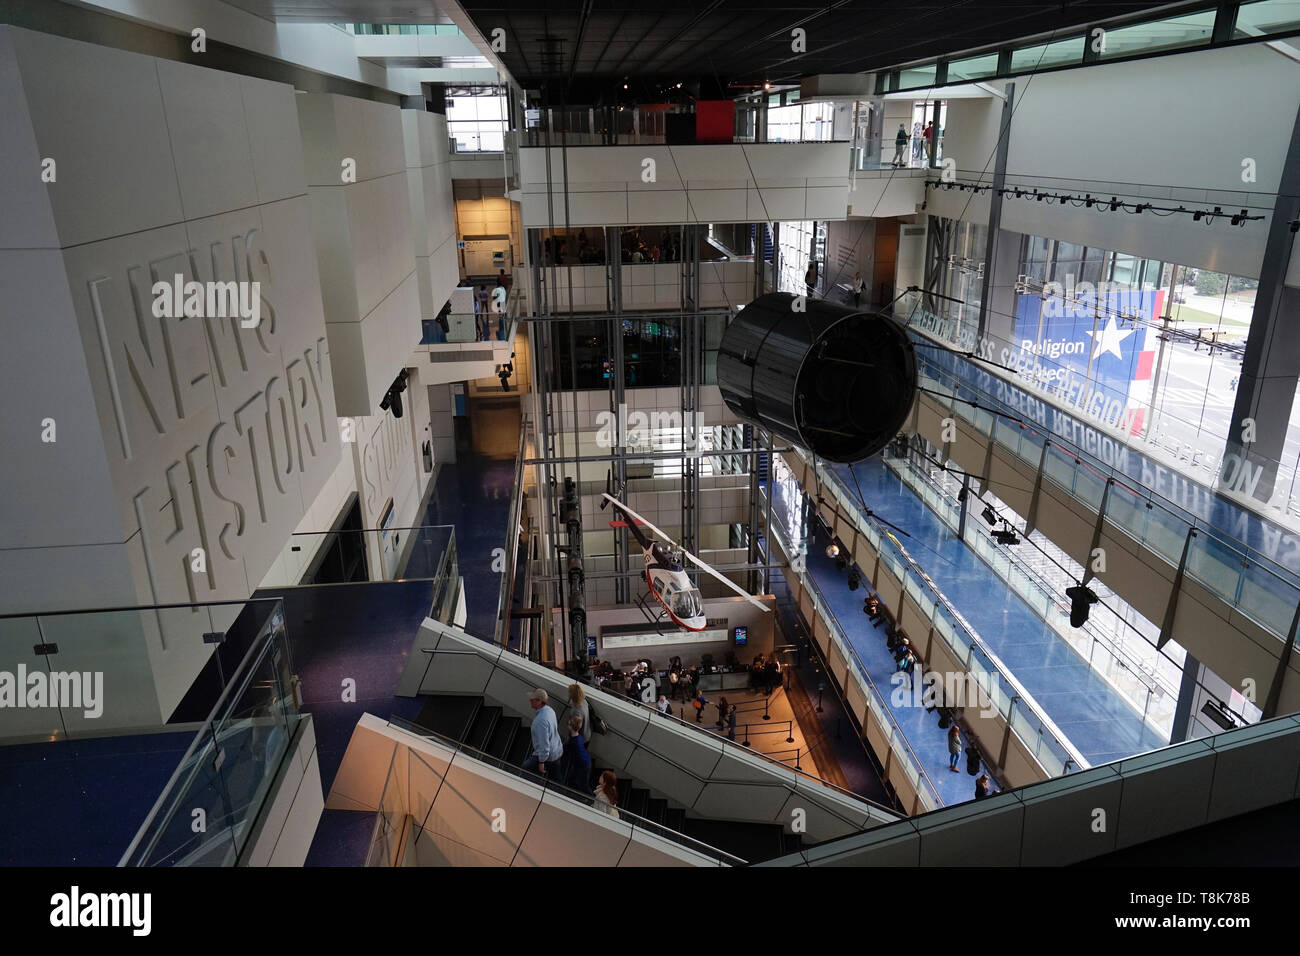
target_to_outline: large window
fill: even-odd
[[[447,121],[449,135],[455,140],[457,152],[500,152],[504,150],[504,135],[506,127],[506,98],[492,89],[486,89],[481,92],[475,91],[450,95],[447,99]]]
[[[1085,37],[1081,36],[1048,44],[1024,48],[1013,51],[1011,58],[1011,73],[1027,72],[1055,67],[1081,64],[1085,45]]]
[[[834,103],[815,102],[811,103],[799,103],[778,107],[769,107],[767,123],[767,142],[807,142],[828,141],[832,139]]]
[[[1257,0],[1257,2],[1243,3],[1238,10],[1233,33],[1234,39],[1244,39],[1265,35],[1300,31],[1300,0]]]
[[[1212,37],[1216,11],[1209,10],[1193,14],[1105,31],[1104,36],[1097,38],[1103,42],[1098,54],[1101,59],[1156,52],[1168,49],[1189,47],[1208,43]]]
[[[947,77],[947,83],[977,80],[995,76],[997,71],[999,58],[998,53],[994,53],[953,61],[948,64]]]

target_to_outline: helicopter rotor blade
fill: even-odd
[[[692,563],[709,574],[755,606],[765,611],[771,611],[770,607],[763,603],[708,564],[689,552],[683,551],[684,557]]]
[[[662,539],[675,547],[681,547],[663,532],[627,506],[606,492],[602,497],[649,530]]]

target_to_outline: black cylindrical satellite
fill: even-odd
[[[726,330],[717,355],[717,379],[724,401],[736,416],[763,427],[829,461],[851,463],[870,457],[894,439],[909,415],[917,389],[917,367],[912,343],[900,324],[886,314],[858,311],[838,304],[779,292],[760,296],[738,313]]]

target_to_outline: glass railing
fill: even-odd
[[[1126,470],[1117,469],[1044,427],[1006,417],[1021,418],[1026,414],[976,384],[982,378],[999,381],[961,356],[925,351],[918,354],[919,383],[943,406],[1037,470],[1041,461],[1044,478],[1099,511],[1107,481],[1114,481],[1106,500],[1105,516],[1109,523],[1177,567],[1187,546],[1186,573],[1245,616],[1281,640],[1286,639],[1300,599],[1300,583],[1293,572],[1225,530],[1243,528],[1250,538],[1288,540],[1286,532],[1253,513],[1237,507],[1206,488],[1193,495],[1210,515],[1195,515],[1143,484],[1144,471],[1155,471],[1133,457]],[[971,401],[985,407],[973,409]]]
[[[452,765],[465,758],[522,779],[548,793],[573,802],[572,812],[593,814],[592,819],[605,818],[605,812],[595,807],[594,796],[558,783],[547,775],[527,771],[518,765],[484,752],[397,716],[389,719],[389,726],[413,735],[423,737],[454,751],[450,763],[442,770],[435,769],[416,752],[407,748],[406,753],[414,763],[404,768],[400,766],[400,756],[395,753],[385,788],[376,840],[384,839],[384,851],[372,850],[370,855],[381,861],[395,859],[389,851],[391,838],[384,835],[400,831],[393,818],[406,810],[400,786],[393,786],[392,776],[395,770],[405,780],[414,782],[421,768],[435,779],[444,777]],[[621,823],[710,859],[721,865],[734,866],[744,865],[746,861],[618,806],[617,817]],[[426,813],[431,815],[436,813],[436,798],[428,807]],[[425,820],[412,820],[418,831],[425,828]],[[517,841],[521,844],[527,841],[527,828]],[[377,865],[394,865],[394,862],[381,862]],[[439,835],[431,830],[433,840]]]
[[[214,706],[119,864],[125,866],[234,866],[244,853],[274,781],[301,719],[281,601],[247,602],[262,621],[237,668],[229,676]],[[205,635],[195,634],[191,640],[202,641]]]
[[[701,783],[725,784],[747,787],[781,788],[791,795],[814,786],[823,788],[830,793],[870,808],[869,814],[890,820],[897,816],[896,811],[807,772],[787,766],[783,761],[745,747],[720,735],[709,734],[710,742],[740,761],[752,763],[751,770],[766,766],[778,771],[773,778],[750,772],[742,779],[728,779],[711,774],[705,777],[683,764],[648,746],[644,738],[625,735],[612,720],[607,727],[610,734],[621,739],[626,753],[645,755],[656,768],[669,767],[673,772]],[[487,674],[478,674],[474,680],[484,687],[494,683],[498,670],[519,684],[522,693],[538,685],[538,674],[528,674],[527,668],[536,667],[561,678],[567,683],[579,682],[592,689],[590,699],[602,707],[629,707],[636,711],[646,710],[643,705],[581,676],[525,659],[510,648],[498,649]],[[419,687],[426,687],[438,656],[453,659],[446,667],[461,669],[466,658],[486,656],[477,650],[424,647],[420,651],[429,658]],[[688,730],[692,736],[707,732],[697,724],[669,713],[657,716]],[[829,806],[823,804],[823,810],[842,820],[846,819]],[[568,711],[567,706],[556,715],[562,725]]]
[[[815,579],[809,574],[798,574],[798,584],[809,596],[815,613],[826,624],[829,636],[845,660],[853,663],[861,680],[867,707],[881,731],[891,752],[902,761],[904,775],[920,798],[922,806],[928,810],[941,806],[944,802],[924,768],[924,764],[911,746],[910,742],[899,726],[886,702],[887,698],[882,694],[856,650],[847,639],[847,633],[834,611],[826,601]],[[774,529],[778,542],[788,556],[798,551],[783,539],[778,529]]]
[[[504,647],[509,643],[511,615],[518,564],[518,555],[521,542],[522,524],[527,518],[523,505],[526,473],[524,463],[526,459],[531,427],[531,417],[525,412],[520,419],[520,432],[512,484],[510,508],[507,520],[504,552],[505,562],[499,588],[497,623],[493,639],[498,646]],[[522,542],[527,546],[527,539]]]
[[[434,585],[430,606],[436,606],[439,594],[458,574],[454,525],[426,525],[422,526],[293,533],[290,537],[288,550],[260,585],[264,588],[282,588],[325,583],[352,583],[363,581],[428,580]]]
[[[1113,646],[1111,641],[1091,620],[1079,628],[1063,628],[1054,624],[1061,616],[1062,588],[1054,587],[1036,572],[983,534],[967,534],[964,540],[1060,638],[1068,644],[1163,737],[1169,738],[1178,694],[1178,685],[1160,681],[1152,665]],[[960,504],[941,490],[912,461],[900,469],[892,459],[885,464],[955,533],[960,524]],[[1168,661],[1174,675],[1182,671],[1174,662]],[[1164,658],[1163,652],[1151,647],[1153,654]]]
[[[454,24],[401,24],[383,23],[379,24],[345,23],[340,25],[347,31],[357,36],[369,36],[384,35],[389,36],[430,35],[462,35],[461,29]]]
[[[504,309],[499,313],[491,302],[487,313],[449,313],[438,320],[422,319],[422,337],[419,345],[461,344],[478,342],[513,342],[520,312],[522,298],[512,284],[508,294]]]
[[[869,519],[862,515],[852,496],[845,491],[837,475],[818,462],[815,466],[823,488],[829,490],[837,501],[840,513],[848,518],[879,556],[881,561],[910,597],[921,607],[932,607],[931,625],[949,645],[967,673],[974,675],[982,688],[986,688],[999,714],[1011,724],[1028,750],[1051,777],[1090,766],[1086,760],[1052,722],[1011,672],[981,640],[974,629],[947,600],[934,583],[893,534],[881,530]],[[1002,684],[1011,687],[1015,696],[1008,695]],[[1015,717],[1018,712],[1020,717],[1018,730]]]

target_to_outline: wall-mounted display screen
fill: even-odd
[[[747,627],[743,626],[739,626],[734,629],[734,644],[738,647],[747,645]]]

